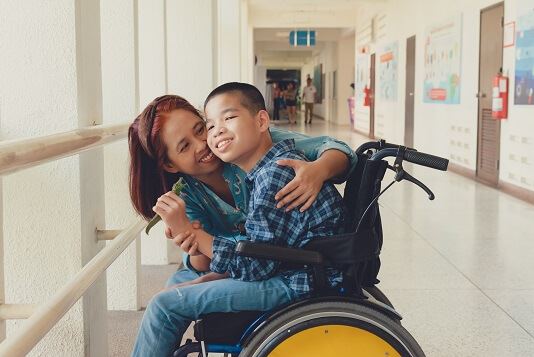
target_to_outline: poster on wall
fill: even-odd
[[[314,74],[312,80],[315,87],[317,91],[316,94],[315,99],[315,103],[321,104],[322,102],[322,95],[323,91],[322,86],[322,64],[319,64],[314,67]]]
[[[446,21],[427,28],[425,34],[424,68],[423,101],[426,103],[460,104],[461,73],[462,17],[459,15]]]
[[[388,102],[397,101],[397,88],[398,66],[398,42],[393,42],[393,43],[383,46],[379,54],[378,73],[378,85],[379,87],[378,98]]]
[[[515,85],[514,104],[521,105],[534,105],[534,14],[534,3],[530,0],[517,0],[516,42],[515,71]]]
[[[355,91],[355,105],[359,106],[363,106],[364,104],[365,91],[364,90],[366,86],[369,88],[370,82],[370,58],[369,54],[357,54],[355,62],[356,62],[356,66]]]

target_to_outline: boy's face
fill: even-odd
[[[231,92],[218,95],[211,99],[205,107],[205,113],[207,121],[208,139],[208,145],[215,154],[224,161],[238,164],[249,157],[257,148],[260,142],[262,132],[268,130],[268,114],[264,111],[259,111],[256,115],[252,115],[248,109],[241,104],[241,94]],[[265,116],[267,123],[265,128]]]

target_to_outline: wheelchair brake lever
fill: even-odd
[[[401,168],[402,169],[398,170],[396,175],[395,176],[395,180],[397,181],[406,180],[411,182],[418,186],[426,192],[428,196],[429,200],[434,200],[435,196],[433,192],[424,184],[420,181]]]

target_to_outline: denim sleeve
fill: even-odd
[[[349,161],[349,166],[344,174],[332,180],[333,183],[341,183],[345,181],[352,170],[356,165],[357,161],[357,157],[352,149],[345,143],[327,136],[311,137],[298,133],[272,128],[271,131],[271,135],[274,143],[287,139],[294,139],[296,148],[304,154],[308,160],[313,161],[317,160],[326,150],[337,150],[347,154]]]

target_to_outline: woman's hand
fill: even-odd
[[[166,238],[170,239],[186,253],[190,256],[198,256],[203,254],[198,251],[198,244],[194,240],[194,234],[192,239],[187,242],[184,242],[189,234],[189,230],[183,233],[179,233],[176,237],[173,237],[172,233],[169,227],[165,227],[165,232]],[[192,221],[191,223],[193,228],[198,229],[203,228],[199,221]]]
[[[317,197],[326,179],[321,171],[317,169],[317,165],[313,162],[290,159],[277,160],[278,165],[290,167],[295,171],[295,177],[283,188],[275,195],[275,199],[278,201],[277,208],[281,208],[287,205],[286,212],[296,207],[300,206],[300,212],[307,210],[313,203]]]
[[[170,191],[159,197],[155,205],[152,210],[159,215],[164,223],[169,228],[173,235],[183,232],[187,230],[192,230],[192,225],[187,217],[185,213],[185,202],[173,192]]]
[[[180,233],[173,238],[173,242],[178,246],[186,253],[192,256],[202,254],[198,252],[198,244],[195,240],[195,233],[188,231],[184,231],[186,232]]]

